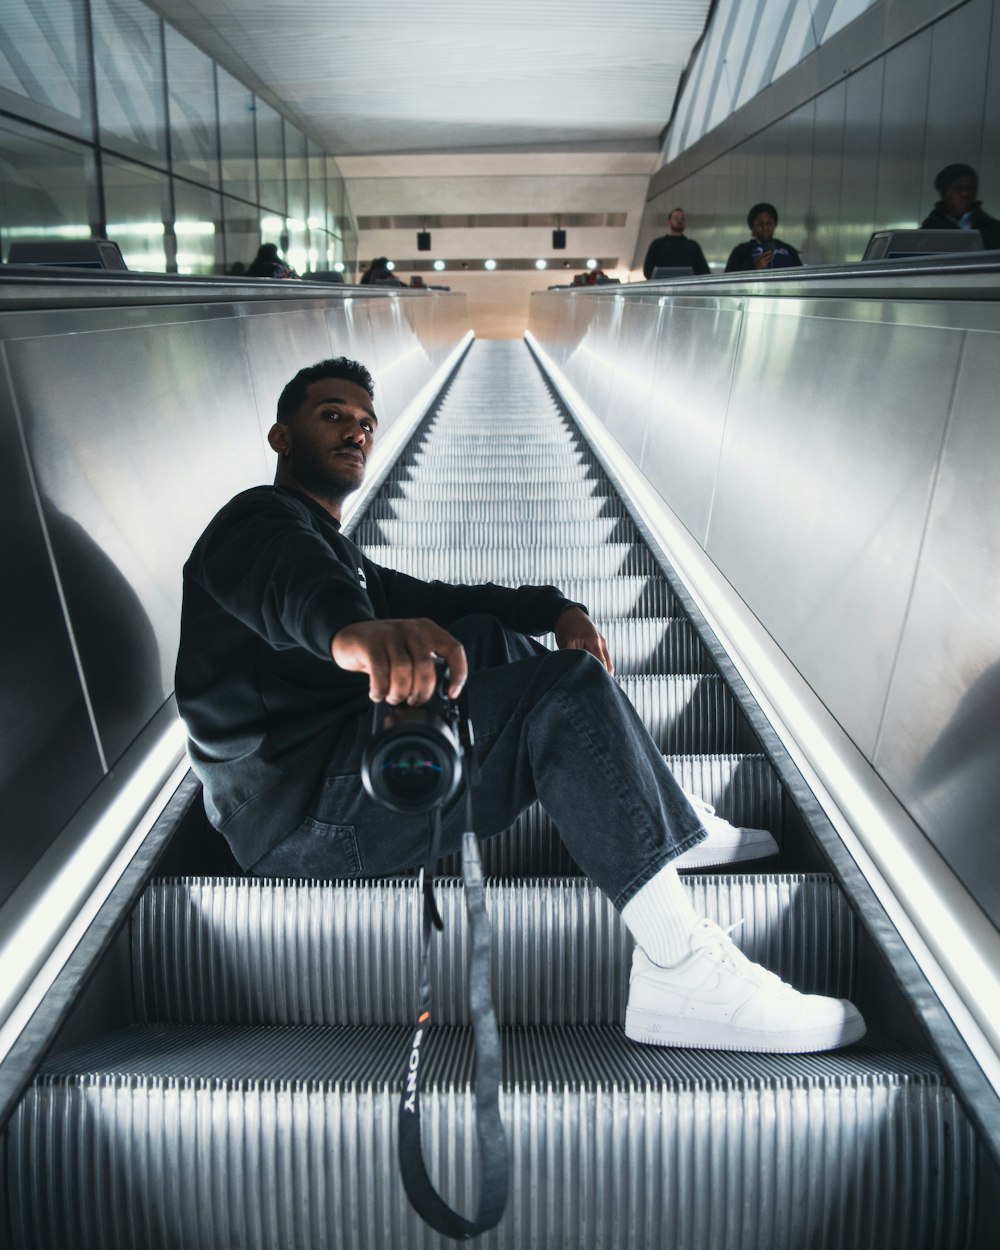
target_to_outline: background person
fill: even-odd
[[[652,241],[647,251],[643,266],[643,272],[646,279],[650,279],[655,269],[661,267],[690,267],[695,275],[706,275],[710,273],[710,268],[698,243],[685,236],[686,214],[682,208],[671,209],[668,219],[668,233]]]
[[[783,268],[801,266],[802,261],[797,249],[774,236],[778,220],[778,212],[772,204],[762,201],[751,207],[746,218],[751,232],[751,239],[738,245],[731,251],[724,272],[733,272]]]
[[[280,258],[277,246],[272,243],[264,243],[259,249],[254,259],[246,270],[246,276],[255,277],[281,279],[289,279],[299,277],[295,270]]]
[[[611,898],[637,942],[625,1032],[650,1044],[777,1051],[822,1050],[852,1042],[865,1032],[859,1012],[847,1001],[799,993],[744,957],[722,928],[694,912],[676,869],[770,854],[776,847],[767,832],[737,829],[717,817],[696,813],[628,699],[614,681],[607,645],[584,608],[550,586],[457,585],[424,581],[372,563],[339,529],[343,502],[362,483],[377,428],[372,379],[363,365],[339,358],[302,370],[285,386],[268,440],[278,459],[275,483],[239,493],[211,522],[186,563],[176,686],[178,705],[188,728],[191,765],[202,780],[207,814],[246,870],[266,875],[331,879],[397,875],[420,865],[426,852],[426,822],[385,808],[365,792],[359,769],[372,722],[371,703],[421,705],[436,689],[435,656],[447,660],[453,698],[465,687],[481,778],[474,795],[477,831],[482,837],[501,833],[537,798],[551,816],[576,863]],[[459,797],[443,810],[441,854],[457,850],[465,828],[464,803]],[[529,636],[551,630],[560,649],[551,653]]]
[[[934,184],[940,198],[931,212],[921,223],[920,229],[953,229],[978,230],[982,237],[984,249],[1000,249],[1000,222],[985,212],[978,198],[978,177],[975,170],[967,164],[955,163],[944,167],[935,177]]]

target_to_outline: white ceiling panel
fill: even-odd
[[[546,148],[552,150],[600,146],[636,151],[654,147],[672,109],[679,78],[705,23],[710,0],[555,0],[543,5],[531,0],[314,0],[262,4],[231,0],[154,0],[165,17],[230,70],[300,123],[317,142],[334,155]]]

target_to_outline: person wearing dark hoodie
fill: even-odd
[[[773,235],[779,219],[777,210],[771,203],[761,202],[754,205],[748,212],[747,221],[752,236],[749,241],[739,244],[732,250],[726,265],[725,272],[768,270],[799,266],[803,263],[797,250]]]
[[[961,163],[953,163],[943,168],[935,177],[934,186],[940,198],[931,212],[921,223],[920,229],[961,229],[980,232],[985,250],[1000,249],[1000,222],[985,212],[978,197],[978,175],[971,166]]]

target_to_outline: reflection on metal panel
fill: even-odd
[[[624,306],[618,351],[615,356],[613,376],[606,420],[608,428],[636,461],[640,460],[650,414],[649,401],[659,340],[659,330],[662,302],[658,296],[629,302]]]
[[[0,639],[6,659],[0,708],[0,828],[3,832],[3,861],[0,876],[0,905],[4,902],[101,777],[101,765],[32,489],[9,391],[5,382],[0,391],[0,522],[5,542],[3,610],[0,614]]]
[[[996,467],[1000,460],[1000,428],[996,420],[996,363],[1000,349],[1000,333],[968,335],[923,548],[875,762],[891,787],[905,802],[990,916],[1000,920],[1000,882],[997,871],[997,826],[1000,809],[1000,605],[1000,516],[997,505]]]
[[[284,310],[276,308],[244,318],[242,323],[247,362],[254,402],[254,409],[259,427],[263,460],[261,481],[270,481],[273,475],[274,456],[266,442],[266,435],[275,419],[278,398],[286,383],[300,370],[330,356],[330,330],[322,309]]]
[[[922,529],[961,348],[960,333],[863,319],[864,307],[832,302],[800,308],[800,316],[777,316],[755,305],[746,314],[706,549],[865,754],[872,753],[914,573]]]
[[[976,162],[975,154],[969,153],[970,140],[978,140],[988,113],[984,113],[991,24],[996,22],[994,4],[980,2],[960,6],[947,20],[932,27],[932,48],[928,89],[929,103],[924,149],[921,221],[938,197],[932,181],[939,170],[956,160]],[[988,192],[992,204],[996,203],[996,191]],[[991,145],[984,143],[984,152]]]
[[[666,302],[661,325],[661,342],[652,389],[649,431],[640,465],[645,475],[657,484],[658,491],[701,544],[706,542],[715,479],[718,467],[741,315],[740,302],[734,299]]]
[[[163,320],[152,312],[131,316],[129,328],[21,340],[8,345],[12,374],[24,418],[26,436],[102,745],[111,764],[170,694],[178,634],[181,564],[207,519],[233,492],[259,481],[262,463],[239,323],[234,318],[157,324]]]
[[[927,30],[892,50],[885,59],[885,79],[882,100],[881,129],[876,210],[876,219],[882,227],[911,226],[919,222],[928,210],[921,210],[928,196],[923,181],[923,153],[928,110],[928,78],[930,70],[931,31]]]

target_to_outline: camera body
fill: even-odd
[[[450,674],[445,660],[436,659],[437,679],[434,693],[425,704],[418,706],[380,704],[375,708],[372,735],[364,751],[361,767],[362,782],[369,795],[394,811],[411,815],[429,812],[447,803],[457,792],[463,778],[463,757],[466,744],[471,745],[471,727],[456,701],[447,696]]]

